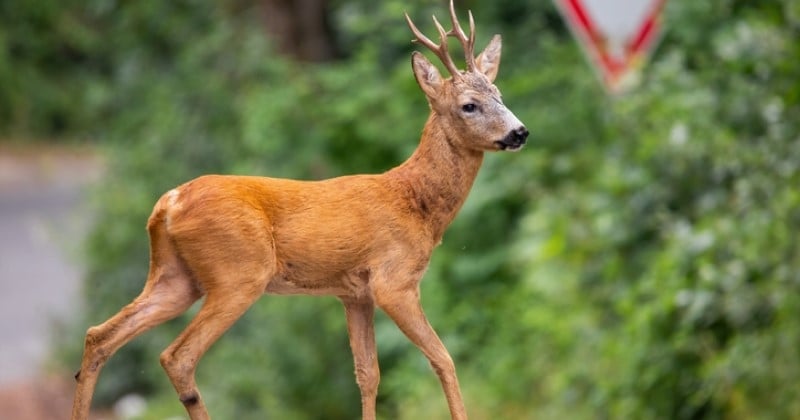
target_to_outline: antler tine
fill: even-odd
[[[411,42],[417,42],[423,45],[432,51],[441,60],[453,77],[459,77],[460,73],[458,69],[447,51],[447,33],[438,21],[435,16],[432,17],[440,36],[440,44],[435,43],[423,34],[415,25],[407,13],[404,14],[409,27],[416,38]]]
[[[470,9],[468,11],[469,24],[470,30],[469,43],[471,47],[470,56],[474,56],[475,33],[475,24],[473,16]]]
[[[457,67],[450,56],[448,51],[447,44],[447,33],[440,23],[437,18],[433,14],[432,19],[440,37],[440,41],[439,48],[443,56],[444,63],[450,72],[455,76],[460,73]]]
[[[469,37],[465,34],[458,21],[454,7],[454,1],[450,0],[450,15],[453,27],[448,33],[448,35],[452,35],[459,40],[463,48],[465,56],[467,71],[474,71],[476,67],[475,64],[474,50],[475,36],[475,25],[473,16],[470,10],[468,11],[470,32]]]

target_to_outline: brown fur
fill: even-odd
[[[419,302],[419,284],[434,249],[467,197],[486,151],[507,148],[497,142],[516,132],[517,149],[528,133],[501,102],[499,93],[492,83],[500,58],[500,39],[496,36],[476,61],[479,72],[465,72],[444,81],[434,66],[418,52],[412,58],[414,72],[432,108],[416,152],[403,164],[380,175],[354,175],[319,181],[300,181],[274,178],[212,175],[194,179],[164,194],[157,202],[148,223],[151,246],[151,264],[144,290],[135,300],[103,324],[88,329],[71,419],[86,419],[98,373],[107,359],[133,337],[185,311],[194,302],[205,295],[204,305],[182,333],[161,355],[161,362],[192,420],[209,418],[194,379],[195,366],[206,351],[263,293],[333,295],[344,303],[358,386],[361,390],[363,419],[374,419],[379,372],[372,321],[376,305],[387,314],[430,361],[441,381],[453,419],[465,419],[466,414],[451,358],[426,319]],[[464,112],[464,103],[476,103],[479,112]]]

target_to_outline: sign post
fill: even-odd
[[[622,93],[635,85],[639,78],[639,73],[647,57],[657,41],[662,25],[660,18],[665,0],[553,0],[584,51],[593,67],[606,88],[612,94]]]

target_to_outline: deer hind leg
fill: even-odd
[[[386,293],[375,293],[376,303],[398,326],[403,333],[417,346],[428,359],[439,379],[447,400],[452,419],[463,420],[467,419],[466,413],[456,374],[455,367],[451,357],[425,316],[419,300],[419,292],[417,288],[412,291],[396,290]]]
[[[190,307],[202,294],[169,243],[160,239],[159,227],[151,231],[151,263],[149,275],[143,291],[139,296],[115,315],[100,325],[89,328],[85,340],[85,346],[80,369],[75,376],[77,383],[71,420],[82,420],[88,417],[95,386],[100,372],[105,362],[120,348],[137,336],[157,325],[177,316]]]
[[[161,355],[160,361],[187,412],[192,420],[208,419],[209,417],[195,381],[195,371],[198,363],[203,355],[217,339],[241,317],[263,292],[263,285],[256,287],[242,287],[237,283],[231,283],[225,290],[215,289],[209,292],[202,307],[187,327],[179,336]]]
[[[249,232],[235,231],[228,226],[218,229],[212,224],[207,224],[206,235],[200,237],[179,233],[172,236],[181,256],[206,293],[205,301],[198,312],[179,336],[161,353],[160,362],[192,420],[205,419],[209,417],[195,381],[195,370],[201,358],[216,340],[235,323],[264,292],[269,281],[276,272],[275,257],[269,237],[256,235],[267,229],[253,229]],[[249,238],[245,242],[240,238]]]
[[[351,348],[353,353],[356,379],[361,392],[362,410],[362,420],[375,420],[375,404],[380,376],[374,332],[374,305],[371,299],[364,301],[358,301],[342,299],[344,306]]]
[[[208,414],[195,380],[195,371],[201,358],[216,340],[235,323],[264,292],[269,281],[277,272],[277,260],[268,222],[258,209],[209,194],[204,205],[187,205],[181,208],[180,201],[169,213],[169,229],[170,237],[181,258],[206,295],[205,300],[198,312],[179,336],[161,353],[160,362],[191,419],[209,419]],[[187,193],[186,200],[191,200],[191,193]],[[173,193],[172,200],[179,200]]]

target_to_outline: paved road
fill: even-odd
[[[0,341],[0,386],[39,375],[41,365],[50,351],[50,340],[53,330],[75,313],[80,302],[79,293],[81,271],[79,262],[83,237],[89,222],[85,204],[86,186],[98,178],[101,171],[98,159],[84,152],[44,150],[24,150],[10,149],[0,146]]]

